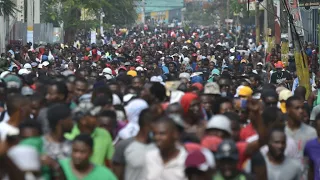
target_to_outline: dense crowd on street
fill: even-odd
[[[173,28],[146,25],[125,29],[113,29],[98,37],[95,43],[91,43],[87,36],[76,35],[76,41],[68,43],[8,45],[5,52],[1,52],[0,69],[0,179],[21,180],[117,180],[249,180],[253,179],[266,180],[320,180],[320,174],[320,79],[317,47],[312,43],[304,42],[303,47],[309,63],[310,83],[311,88],[303,87],[297,74],[294,57],[290,55],[288,61],[282,61],[281,45],[271,48],[263,41],[256,44],[254,29],[238,25],[228,30],[213,27]]]

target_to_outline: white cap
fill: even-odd
[[[23,68],[26,69],[32,69],[32,68],[31,64],[27,63],[25,64],[24,64]]]
[[[39,64],[38,67],[40,69],[42,69],[43,65],[44,64]]]
[[[19,75],[22,75],[31,73],[32,72],[26,69],[20,69],[18,72]]]
[[[107,80],[113,79],[113,76],[109,74],[106,74],[105,76]]]
[[[140,66],[136,68],[136,71],[144,71],[143,67]]]
[[[112,75],[112,70],[109,68],[104,68],[102,72],[103,74],[107,74]]]
[[[0,78],[2,79],[4,78],[9,74],[11,73],[9,71],[5,71],[1,73]]]
[[[262,62],[258,62],[257,65],[259,65],[263,66],[263,63]]]
[[[190,80],[190,74],[185,72],[181,73],[180,72],[179,78],[181,79],[182,78],[186,78],[189,82]]]
[[[164,85],[163,78],[160,76],[153,76],[150,78],[150,82],[158,82],[162,84],[163,85]]]
[[[231,121],[228,119],[229,118],[223,115],[216,115],[212,117],[211,117],[207,124],[206,130],[207,129],[216,129],[223,130],[227,132],[231,135],[232,134],[231,125]]]
[[[48,61],[44,61],[42,64],[42,66],[46,67],[47,66],[50,64]]]
[[[176,91],[172,91],[170,97],[170,104],[176,103],[180,103],[181,98],[182,98],[185,93],[181,91],[177,90]]]

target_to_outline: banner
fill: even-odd
[[[307,57],[305,53],[303,53],[304,58],[302,57],[302,53],[296,51],[294,54],[296,67],[298,79],[299,79],[299,85],[304,86],[306,89],[307,90],[306,97],[307,98],[311,92],[311,88],[310,81],[309,73],[308,62]]]
[[[317,7],[318,6],[319,8],[320,4],[320,1],[318,0],[300,0],[299,2],[299,6],[302,7],[309,7],[307,6],[312,7]]]
[[[287,42],[282,42],[281,49],[281,61],[286,65],[284,66],[288,66],[289,52],[289,43]]]
[[[94,29],[95,30],[91,30],[91,44],[96,43],[96,30]]]

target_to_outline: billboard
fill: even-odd
[[[299,6],[302,7],[314,7],[318,6],[319,8],[320,4],[320,1],[318,0],[299,0]]]

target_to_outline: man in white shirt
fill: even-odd
[[[303,178],[306,179],[307,177],[307,170],[306,165],[307,165],[305,160],[303,157],[304,148],[306,144],[308,141],[317,137],[317,133],[315,129],[312,127],[302,122],[304,115],[304,101],[298,96],[293,96],[289,98],[288,98],[286,102],[287,115],[287,123],[285,129],[285,133],[287,137],[291,137],[296,143],[298,147],[298,154],[299,154],[301,158],[299,163],[301,163],[300,166],[303,170]]]
[[[302,174],[299,161],[285,156],[284,153],[286,145],[286,136],[282,128],[280,129],[276,129],[272,130],[269,136],[269,140],[268,145],[269,150],[265,157],[266,162],[267,166],[268,176],[268,180],[299,180],[302,176]]]
[[[11,119],[7,121],[8,122],[2,121],[0,124],[0,139],[2,140],[6,140],[7,136],[11,136],[18,135],[19,131],[18,126],[19,126],[21,121],[27,118],[30,114],[31,110],[29,105],[28,100],[26,97],[19,94],[16,94],[9,97],[7,98],[11,100],[7,102],[7,111]]]
[[[177,128],[174,122],[171,118],[167,117],[161,117],[154,125],[154,136],[155,142],[158,148],[157,148],[146,153],[145,171],[145,175],[144,180],[185,180],[187,179],[184,172],[185,168],[185,162],[187,155],[187,153],[185,149],[177,144],[179,137]]]
[[[134,137],[120,141],[115,147],[115,153],[112,160],[113,162],[113,172],[115,173],[119,180],[139,180],[143,179],[144,175],[145,154],[148,150],[154,146],[149,144],[150,142],[150,136],[149,136],[151,129],[151,123],[154,118],[149,109],[145,109],[140,113],[139,118],[139,123],[140,129],[136,137]]]

